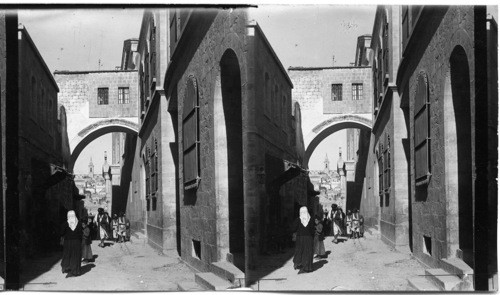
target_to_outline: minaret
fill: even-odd
[[[325,164],[324,168],[324,172],[327,173],[330,171],[329,166],[329,160],[327,154],[325,156],[324,164]]]
[[[103,177],[105,180],[106,199],[109,201],[109,205],[107,209],[108,212],[111,216],[111,211],[112,191],[111,176],[109,163],[108,165],[107,160],[107,153],[105,150],[104,155],[104,162],[102,167],[102,171]]]
[[[347,191],[346,182],[346,176],[345,163],[343,159],[342,158],[342,154],[341,147],[339,147],[339,158],[337,162],[337,171],[340,177],[341,193],[341,201],[339,205],[341,205],[344,210],[346,210],[346,196]]]
[[[89,174],[88,174],[90,178],[94,178],[94,165],[92,161],[92,157],[90,157],[89,168]]]

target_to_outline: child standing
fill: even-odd
[[[315,258],[320,258],[324,256],[326,254],[323,240],[324,240],[323,226],[318,216],[315,216],[315,225],[316,223],[315,229],[314,246],[314,250]]]
[[[82,218],[81,221],[83,231],[82,248],[82,254],[83,262],[91,262],[93,259],[93,254],[91,248],[91,234],[90,229],[87,223],[88,222],[87,218]]]

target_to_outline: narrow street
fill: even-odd
[[[344,240],[335,245],[332,241],[333,237],[326,237],[324,241],[327,258],[314,260],[313,272],[298,274],[298,270],[293,270],[293,248],[288,248],[286,253],[270,256],[265,265],[260,266],[258,271],[262,273],[260,281],[253,285],[252,289],[262,291],[332,291],[407,291],[407,278],[424,274],[424,267],[409,254],[402,253],[392,249],[382,242],[377,231],[372,230],[371,233],[367,232],[363,238],[352,240]]]
[[[177,291],[178,283],[184,281],[194,281],[194,273],[178,259],[177,253],[161,255],[146,244],[144,239],[139,239],[132,237],[131,242],[116,244],[101,248],[97,246],[98,242],[93,240],[92,249],[96,262],[86,264],[82,263],[83,276],[66,278],[61,271],[60,260],[61,253],[55,253],[50,256],[35,260],[26,268],[21,277],[24,286],[21,286],[21,290],[32,291]]]
[[[310,273],[298,274],[298,270],[293,270],[293,248],[289,248],[283,253],[266,256],[265,263],[255,271],[260,279],[250,287],[256,291],[367,291],[405,291],[407,287],[407,278],[425,273],[423,267],[409,254],[397,252],[386,245],[379,239],[378,232],[365,233],[365,237],[355,240],[345,240],[337,244],[332,243],[332,237],[325,237],[325,247],[328,254],[327,258],[314,260],[314,271]],[[190,268],[180,261],[176,253],[161,255],[145,243],[143,239],[133,238],[131,242],[100,248],[94,240],[92,251],[97,257],[94,263],[82,264],[83,276],[67,278],[61,273],[59,253],[33,261],[23,273],[23,290],[36,291],[177,291],[179,282],[194,282],[194,273]]]

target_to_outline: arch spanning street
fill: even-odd
[[[101,136],[108,133],[119,132],[137,134],[139,129],[138,125],[129,121],[121,119],[105,119],[89,125],[84,128],[73,137],[70,142],[70,149],[71,153],[70,164],[69,168],[71,172],[78,157],[85,147],[91,142]]]
[[[335,116],[325,120],[321,122],[314,127],[307,134],[305,138],[305,144],[306,148],[304,158],[304,165],[307,167],[311,156],[317,146],[326,138],[330,135],[334,133],[343,129],[350,128],[358,128],[364,130],[371,131],[372,125],[372,121],[363,116],[354,114],[349,114],[347,115]]]

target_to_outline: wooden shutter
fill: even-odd
[[[199,146],[198,109],[199,111],[198,102],[198,93],[195,80],[190,78],[187,83],[185,94],[183,113],[183,159],[184,167],[183,171],[184,177],[184,187],[186,190],[197,187],[199,178]]]
[[[418,76],[417,87],[415,95],[414,126],[414,142],[415,164],[415,174],[416,184],[419,185],[426,183],[430,174],[430,159],[429,150],[430,144],[429,127],[429,111],[428,88],[427,80],[425,74],[422,73]]]

